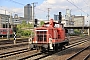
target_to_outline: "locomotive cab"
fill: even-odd
[[[54,50],[55,51],[59,49],[61,49],[66,45],[67,45],[69,41],[65,39],[65,30],[63,26],[63,24],[59,24],[59,23],[53,21],[53,19],[51,19],[50,22],[45,23],[44,26],[35,28],[34,31],[35,35],[33,39],[29,39],[30,41],[30,48],[36,48],[36,49],[44,51],[45,50],[49,50],[47,51],[51,50]],[[47,26],[48,23],[49,26]]]

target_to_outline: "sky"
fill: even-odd
[[[71,11],[71,15],[81,15],[86,16],[90,15],[89,11],[90,13],[90,3],[89,5],[90,1],[90,0],[0,0],[0,13],[5,14],[5,10],[6,10],[6,14],[8,14],[12,13],[12,15],[17,14],[19,15],[17,16],[23,16],[24,14],[24,6],[28,4],[31,4],[31,6],[33,2],[37,3],[35,5],[35,18],[40,19],[49,19],[47,17],[48,13],[48,9],[46,8],[50,8],[50,18],[54,18],[54,14],[59,14],[59,12],[62,12],[62,14],[64,17],[66,13],[66,9],[70,9]]]

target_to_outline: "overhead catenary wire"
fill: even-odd
[[[17,4],[24,6],[25,6],[25,4],[12,0],[7,0]],[[47,11],[37,8],[35,8],[41,11],[45,12]]]
[[[13,0],[8,0],[20,5],[24,5],[24,4],[17,2]]]
[[[83,0],[84,2],[87,6],[88,7],[90,8],[89,4],[84,0]]]
[[[85,14],[89,15],[89,14],[82,10],[83,9],[79,7],[73,3],[72,2],[74,1],[71,2],[68,0],[67,1],[78,9],[85,13]]]
[[[2,9],[2,6],[0,6],[1,7],[0,10],[6,11],[10,12],[6,9]]]
[[[9,13],[16,13],[21,14],[23,13],[19,13],[14,11],[10,11],[4,8],[5,9],[0,8],[0,10],[7,11]],[[1,5],[0,7],[2,7]]]
[[[84,0],[83,0],[85,4],[86,4],[89,9],[90,9],[90,7],[88,3]],[[87,18],[89,15],[90,14],[87,14]]]

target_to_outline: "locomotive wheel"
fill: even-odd
[[[60,49],[61,51],[62,46],[61,48],[61,44],[58,44],[58,49]]]
[[[63,46],[62,45],[58,47],[61,47],[59,48],[62,52]]]
[[[49,47],[47,48],[42,47],[42,48],[41,52],[46,53],[44,52],[49,52]]]
[[[55,49],[56,49],[57,52],[58,50],[58,46],[57,44]]]
[[[56,43],[54,47],[54,52],[58,51],[58,45]]]
[[[62,49],[65,49],[67,47],[63,46]]]
[[[40,52],[42,51],[41,47],[36,47],[36,49],[39,53]]]
[[[33,50],[33,48],[29,48],[29,50]]]
[[[36,45],[35,50],[37,50],[38,52],[39,49]]]
[[[33,45],[29,44],[28,47],[29,50],[33,50]]]

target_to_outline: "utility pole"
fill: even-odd
[[[6,9],[5,12],[5,29],[6,27],[6,18],[7,20],[6,15]]]
[[[35,3],[32,3],[32,17],[33,27],[34,25],[34,12],[35,14],[34,9],[36,3],[37,5],[37,2],[33,2]]]
[[[13,22],[14,18],[15,19],[14,17],[12,21],[12,12],[11,14],[10,20],[11,24],[11,29],[13,30],[14,23]]]
[[[82,23],[83,23],[82,28],[82,33],[84,33],[84,17]]]
[[[10,33],[9,30],[10,32],[9,27],[9,22],[12,18],[12,14],[11,12],[10,17],[8,20],[7,27],[7,39],[10,39]]]
[[[9,20],[11,19],[8,19],[7,28],[7,39],[9,39]]]
[[[49,22],[49,17],[50,17],[49,13],[51,8],[48,8],[48,13],[47,18],[48,16],[48,20]]]

